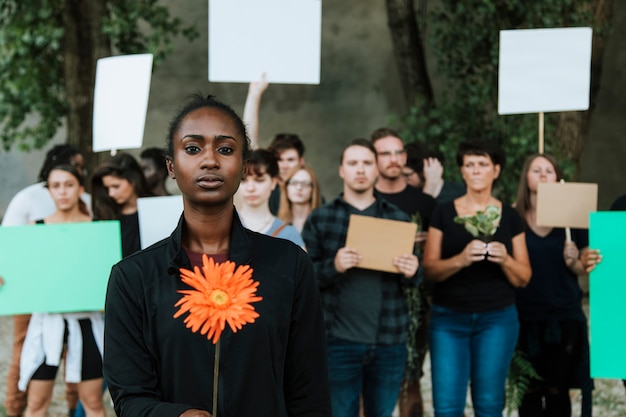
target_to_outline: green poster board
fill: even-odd
[[[0,227],[0,274],[6,282],[0,289],[0,315],[10,315],[37,312],[63,312],[94,311],[103,310],[107,284],[111,267],[121,259],[121,240],[120,225],[118,221],[100,221],[94,222]]]
[[[603,257],[602,261],[590,274],[589,282],[590,306],[591,377],[597,378],[626,379],[626,356],[624,350],[626,343],[626,279],[626,245],[625,241],[626,233],[626,212],[596,212],[590,214],[589,248],[599,249]]]

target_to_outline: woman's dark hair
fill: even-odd
[[[504,171],[505,163],[505,155],[503,150],[497,143],[487,139],[478,138],[465,141],[460,144],[456,156],[457,167],[463,166],[465,156],[470,155],[485,156],[489,157],[494,165],[500,165],[500,172]]]
[[[53,166],[48,173],[48,176],[45,180],[45,187],[48,188],[50,183],[48,183],[51,172],[55,170],[60,170],[69,173],[73,176],[78,180],[80,186],[84,186],[83,176],[75,166],[67,164],[62,164]],[[79,197],[78,205],[80,210],[83,214],[90,215],[89,211],[85,202]]]
[[[55,146],[47,152],[44,162],[40,170],[38,177],[39,182],[46,182],[52,168],[59,165],[72,165],[71,162],[72,157],[80,154],[78,149],[71,145],[65,144]]]
[[[252,151],[248,159],[247,168],[246,172],[248,175],[253,174],[257,176],[260,176],[266,173],[272,178],[276,178],[279,173],[279,167],[275,156],[273,152],[265,149],[257,149]]]
[[[538,154],[533,154],[527,157],[524,163],[521,171],[515,203],[515,207],[523,219],[526,219],[526,214],[531,207],[530,198],[530,191],[528,185],[528,174],[531,165],[534,160],[540,157],[545,158],[554,168],[558,182],[563,178],[563,172],[555,157],[551,155],[536,153]]]
[[[168,133],[166,140],[166,151],[169,158],[173,157],[173,138],[185,118],[191,113],[201,108],[216,109],[220,110],[226,114],[234,122],[236,127],[244,142],[243,155],[244,161],[248,159],[251,151],[251,148],[245,125],[241,119],[230,106],[215,99],[213,95],[204,96],[199,94],[193,94],[189,102],[182,107],[174,118],[170,123]]]
[[[152,195],[146,181],[142,170],[138,162],[132,155],[125,153],[118,153],[109,161],[97,167],[92,177],[92,207],[95,219],[102,220],[115,220],[120,219],[122,207],[109,197],[107,188],[103,185],[103,177],[108,176],[112,176],[129,181],[133,185],[135,193],[138,197],[146,197]]]

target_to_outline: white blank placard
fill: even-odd
[[[218,82],[248,82],[258,80],[264,71],[270,83],[306,84],[320,84],[321,22],[321,0],[209,0],[209,81]]]
[[[99,59],[97,64],[94,97],[93,134],[93,151],[141,148],[142,144],[148,103],[153,58],[152,54],[140,54],[136,55],[118,56]]]
[[[143,249],[169,236],[173,232],[177,225],[183,210],[183,203],[181,194],[172,196],[152,197],[138,198],[137,203],[141,248]]]
[[[504,30],[500,32],[499,76],[498,93],[498,114],[515,114],[566,111],[587,110],[589,106],[591,59],[592,28],[560,28],[551,29]]]

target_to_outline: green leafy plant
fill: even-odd
[[[532,380],[542,380],[522,350],[516,349],[513,355],[509,369],[509,373],[507,377],[505,392],[506,396],[505,401],[505,406],[507,410],[507,417],[510,417],[513,411],[518,410],[522,402],[524,396],[529,387]]]
[[[484,210],[476,212],[474,215],[458,216],[454,217],[454,222],[460,224],[464,225],[465,229],[476,238],[490,238],[495,234],[501,217],[500,210],[497,206],[489,205]]]

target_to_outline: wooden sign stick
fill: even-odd
[[[570,227],[566,227],[565,229],[566,239],[567,242],[571,242],[572,241],[571,234],[571,229]],[[562,184],[566,183],[565,182],[564,179],[561,179],[560,182]]]
[[[539,154],[544,154],[544,112],[540,112],[539,115],[539,125],[538,132],[539,136],[538,151]]]

